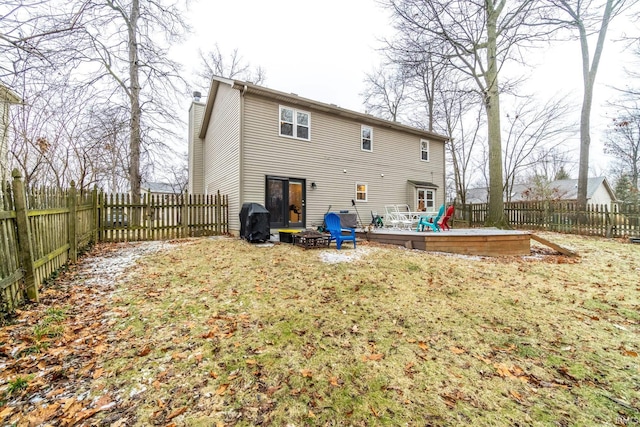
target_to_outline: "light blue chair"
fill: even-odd
[[[440,228],[438,224],[445,211],[445,206],[446,205],[442,204],[436,216],[435,217],[426,215],[422,215],[419,220],[415,231],[424,231],[424,227],[426,226],[430,228],[434,231],[440,231]]]
[[[331,234],[330,241],[335,240],[337,249],[340,250],[343,241],[352,241],[355,250],[356,244],[355,228],[342,228],[341,225],[340,218],[337,214],[333,213],[329,213],[325,215],[325,226],[326,230]],[[349,234],[343,234],[343,232],[347,233]]]

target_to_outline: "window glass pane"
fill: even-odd
[[[365,150],[371,150],[371,141],[369,140],[363,139],[362,142],[362,149]]]
[[[297,135],[295,135],[299,138],[305,139],[309,139],[309,131],[308,127],[298,126],[297,129]]]
[[[281,122],[280,129],[280,133],[283,135],[293,136],[293,125],[289,123],[285,123]]]
[[[308,114],[298,112],[297,115],[297,124],[300,125],[304,126],[308,126],[309,122],[309,118]]]
[[[282,108],[281,111],[281,120],[284,121],[291,123],[293,122],[293,110]]]
[[[369,128],[363,128],[362,131],[362,138],[365,139],[371,139],[371,129]]]
[[[429,160],[428,152],[422,151],[422,157],[421,155],[422,160]]]

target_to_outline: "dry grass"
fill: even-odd
[[[589,426],[640,424],[640,372],[638,363],[640,319],[640,246],[618,241],[546,233],[548,239],[576,250],[582,257],[576,260],[558,256],[503,258],[462,257],[361,244],[352,262],[324,263],[320,254],[336,251],[302,250],[287,244],[262,247],[231,239],[185,241],[172,251],[142,259],[113,296],[113,349],[104,361],[104,373],[93,386],[137,403],[137,425],[172,423],[191,426],[230,425],[492,425]]]

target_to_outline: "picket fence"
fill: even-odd
[[[530,201],[504,203],[505,214],[511,226],[518,229],[543,230],[575,234],[619,238],[640,235],[640,206],[625,206],[597,204],[588,204],[585,210],[578,210],[577,203],[552,201]],[[456,220],[460,223],[465,223],[472,227],[482,226],[485,222],[487,211],[487,204],[468,204],[456,206]]]
[[[128,194],[104,194],[96,189],[88,192],[78,192],[73,182],[68,190],[36,189],[26,192],[20,173],[14,170],[12,183],[0,191],[0,322],[3,315],[12,311],[26,299],[34,301],[39,301],[39,290],[43,283],[66,264],[77,260],[78,255],[97,242],[113,242],[174,239],[187,237],[228,234],[228,197],[219,193],[215,195],[173,194],[143,194],[137,202]]]

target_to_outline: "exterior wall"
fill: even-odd
[[[604,184],[600,184],[597,188],[590,199],[589,198],[588,203],[593,204],[605,204],[610,205],[612,201],[611,197]]]
[[[205,194],[214,194],[218,191],[229,196],[229,229],[236,234],[239,230],[239,212],[242,202],[240,196],[241,192],[240,183],[240,116],[241,112],[240,97],[240,92],[225,84],[220,84],[217,93],[211,117],[205,138],[203,151],[204,173],[203,178]]]
[[[414,188],[406,180],[428,181],[437,185],[436,202],[438,206],[445,201],[444,142],[430,141],[430,162],[420,160],[420,136],[344,118],[323,112],[246,94],[244,102],[243,189],[243,202],[265,203],[265,176],[270,175],[306,179],[306,227],[314,228],[322,224],[324,215],[330,205],[332,211],[347,210],[359,213],[362,223],[367,224],[371,221],[371,210],[384,215],[384,204],[408,204],[415,210],[415,195],[410,200],[407,194],[414,194]],[[279,105],[300,109],[310,113],[310,141],[301,140],[279,136]],[[361,151],[361,124],[371,125],[373,132],[373,152]],[[356,201],[356,208],[350,202],[356,199],[355,188],[357,181],[368,185],[368,201]],[[317,183],[317,189],[311,189],[311,182]],[[238,214],[230,209],[230,217]]]
[[[203,176],[203,142],[198,136],[202,123],[205,107],[203,103],[192,102],[189,112],[189,124],[188,147],[188,168],[189,172],[188,181],[188,189],[189,193],[198,194],[204,193]]]

